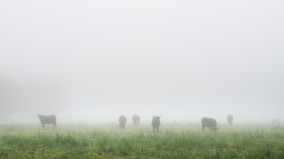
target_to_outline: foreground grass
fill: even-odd
[[[20,124],[0,125],[0,158],[13,158],[21,159],[34,158],[59,159],[80,158],[84,159],[89,158],[143,158],[147,159],[152,158],[178,158],[182,159],[189,158],[210,158],[215,159],[244,158],[284,158],[284,127],[273,127],[262,125],[239,125],[231,127],[223,126],[218,133],[210,133],[208,129],[206,133],[201,132],[200,124],[176,124],[164,124],[159,134],[152,133],[150,125],[143,125],[137,128],[129,126],[126,130],[121,130],[114,124],[98,125],[70,124],[62,125],[56,130],[49,128],[41,129],[39,125],[27,124]]]

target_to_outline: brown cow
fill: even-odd
[[[152,123],[153,131],[154,133],[156,129],[157,133],[159,131],[160,121],[160,116],[153,116]]]
[[[126,121],[126,117],[123,115],[122,114],[119,118],[119,127],[122,129],[126,128],[125,127]]]
[[[42,125],[42,128],[46,127],[45,126],[45,124],[52,124],[55,129],[56,127],[56,116],[54,115],[45,116],[43,115],[38,115],[38,117]]]
[[[216,132],[218,128],[217,127],[217,123],[215,119],[211,118],[204,117],[201,119],[202,127],[202,131],[204,131],[205,127],[207,127],[211,128],[211,133],[213,129],[215,132]]]
[[[140,121],[140,117],[137,115],[133,115],[132,117],[133,123],[135,126],[139,125]]]
[[[232,126],[233,120],[233,115],[231,114],[230,113],[227,117],[227,121],[230,126]]]

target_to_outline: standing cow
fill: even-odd
[[[140,121],[140,117],[137,115],[133,115],[132,118],[133,123],[135,126],[139,125]]]
[[[45,126],[45,124],[52,124],[55,129],[56,127],[56,116],[54,115],[45,116],[43,115],[38,115],[38,117],[42,125],[42,128],[46,127]]]
[[[216,132],[218,128],[217,127],[217,123],[215,119],[211,118],[204,117],[201,119],[202,127],[202,131],[204,131],[205,127],[207,127],[211,128],[211,133],[213,129],[215,132]]]
[[[119,118],[119,126],[121,129],[125,129],[126,119],[127,118],[123,115],[122,114]]]
[[[233,120],[233,115],[231,114],[230,113],[227,117],[227,121],[230,126],[232,126]]]
[[[156,129],[157,133],[159,131],[160,121],[160,116],[153,116],[152,123],[153,131],[154,133]]]

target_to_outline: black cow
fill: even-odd
[[[231,114],[230,113],[227,117],[227,121],[230,126],[232,125],[233,121],[233,115]]]
[[[43,115],[38,115],[38,117],[42,125],[42,128],[46,127],[45,126],[45,124],[52,124],[55,129],[56,127],[56,116],[54,115],[45,116]]]
[[[153,131],[154,133],[156,129],[157,133],[159,131],[160,121],[160,116],[153,116],[152,123]]]
[[[126,128],[125,127],[126,121],[126,117],[123,115],[122,114],[119,118],[119,127],[122,129]]]
[[[137,115],[133,115],[132,117],[133,123],[135,126],[139,125],[140,121],[140,117]]]
[[[202,127],[202,131],[204,131],[205,127],[207,127],[211,128],[211,133],[213,129],[215,132],[216,132],[218,128],[217,127],[217,123],[215,119],[211,118],[204,117],[201,119]]]

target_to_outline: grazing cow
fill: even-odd
[[[231,114],[230,113],[227,117],[227,121],[230,126],[232,126],[233,120],[233,115]]]
[[[45,124],[52,124],[55,129],[56,127],[56,116],[54,115],[45,116],[43,115],[38,115],[38,117],[42,125],[42,128],[46,127],[45,126]]]
[[[126,121],[126,117],[123,115],[122,114],[119,118],[119,127],[122,129],[126,128],[125,127]]]
[[[213,129],[215,132],[216,132],[218,128],[217,127],[217,123],[215,119],[211,118],[204,117],[201,119],[202,127],[202,131],[204,131],[205,127],[207,127],[211,128],[211,133]]]
[[[160,116],[153,116],[152,123],[153,131],[154,133],[156,129],[157,133],[159,131],[160,121]]]
[[[133,123],[135,126],[139,125],[140,121],[140,117],[137,115],[133,115],[132,117]]]

